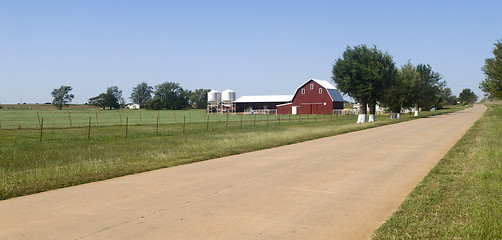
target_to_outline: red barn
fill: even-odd
[[[333,114],[335,109],[343,109],[344,100],[339,91],[333,85],[326,81],[314,79],[310,79],[298,88],[293,98],[292,102],[279,105],[277,105],[277,114]]]

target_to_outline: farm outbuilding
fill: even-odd
[[[252,113],[255,112],[260,113],[275,114],[276,109],[278,105],[290,102],[293,98],[293,95],[266,95],[262,96],[243,96],[239,98],[235,101],[236,109],[237,112],[248,112]]]
[[[296,90],[295,94],[290,102],[278,105],[277,106],[277,114],[332,114],[337,110],[343,110],[344,105],[344,101],[342,96],[335,86],[324,80],[310,79]]]
[[[125,108],[130,109],[140,109],[140,105],[136,103],[130,103],[132,104],[127,104],[125,107]]]

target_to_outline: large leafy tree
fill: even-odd
[[[461,93],[459,95],[459,101],[463,104],[468,104],[468,103],[472,104],[476,102],[478,98],[478,97],[471,89],[467,88],[465,89],[463,89]]]
[[[60,111],[62,109],[63,105],[65,105],[70,102],[71,102],[75,95],[69,93],[72,89],[72,87],[70,86],[61,86],[60,88],[56,89],[54,89],[51,93],[53,97],[53,99],[52,104],[56,105]]]
[[[146,82],[142,82],[135,87],[133,88],[130,99],[135,103],[139,104],[142,108],[144,107],[147,101],[151,99],[151,95],[153,91],[153,87],[148,85]]]
[[[98,106],[104,109],[108,108],[111,109],[117,109],[121,107],[124,103],[124,99],[122,97],[122,90],[121,90],[116,86],[112,86],[108,88],[107,89],[106,93],[102,93],[99,95],[95,97],[89,99],[89,104],[93,105]]]
[[[161,109],[167,109],[178,110],[187,108],[189,104],[189,91],[184,90],[179,83],[173,82],[166,82],[155,86],[154,92],[155,96],[146,103],[146,109],[154,109],[156,110]]]
[[[341,57],[337,59],[332,70],[333,75],[332,79],[337,85],[340,90],[353,98],[360,103],[360,111],[357,123],[366,122],[367,106],[370,105],[370,121],[374,120],[375,109],[376,103],[384,98],[386,89],[391,86],[393,80],[396,76],[397,70],[391,56],[383,53],[374,46],[372,49],[363,44],[352,48],[348,46]]]
[[[385,94],[380,103],[385,107],[389,108],[392,113],[390,118],[400,118],[399,114],[404,106],[407,105],[408,85],[410,82],[417,81],[418,77],[419,77],[412,64],[408,60],[408,63],[404,65],[399,69],[397,73],[397,77],[393,79],[392,85],[386,89]]]
[[[493,50],[494,58],[489,58],[485,60],[485,65],[481,68],[486,77],[484,81],[480,83],[480,89],[484,92],[491,98],[495,98],[502,99],[502,40],[498,40],[495,44],[495,48]]]
[[[406,107],[415,107],[415,116],[418,116],[419,108],[429,108],[434,107],[437,105],[441,88],[444,86],[445,82],[441,82],[441,75],[433,71],[431,65],[420,64],[415,67],[415,70],[418,75],[415,77],[407,79],[410,80],[406,84],[408,88],[406,99]]]
[[[207,107],[207,95],[210,90],[211,89],[196,89],[195,91],[191,92],[190,97],[190,104],[191,104],[193,108],[199,109],[203,109]]]

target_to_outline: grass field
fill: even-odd
[[[478,120],[473,126],[405,200],[397,211],[374,234],[373,239],[502,239],[502,105],[489,105],[483,117]]]
[[[262,149],[384,125],[414,119],[405,114],[401,120],[390,120],[388,116],[377,116],[377,123],[355,124],[356,116],[346,116],[320,115],[316,116],[236,115],[209,115],[209,123],[205,111],[137,111],[131,110],[107,111],[92,109],[67,109],[60,111],[52,109],[16,109],[2,108],[0,112],[1,127],[0,134],[0,200],[23,195],[151,170]],[[422,116],[452,112],[460,109],[447,109],[433,112],[423,112]],[[38,124],[37,110],[39,116],[44,118],[43,132]],[[70,128],[68,113],[73,120]],[[160,123],[157,128],[157,116],[160,116]],[[98,113],[98,122],[92,116]],[[91,128],[87,125],[91,117]],[[16,124],[23,125],[16,128]]]

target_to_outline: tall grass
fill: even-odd
[[[502,239],[502,105],[490,105],[485,113],[439,163],[405,200],[399,208],[374,234],[373,239]]]
[[[0,130],[0,200],[28,194],[135,173],[262,149],[383,125],[413,119],[406,115],[400,120],[390,120],[388,116],[378,116],[376,123],[362,124],[355,124],[355,116],[292,116],[291,121],[289,116],[244,116],[241,124],[241,116],[230,116],[228,123],[225,116],[209,116],[211,122],[198,121],[186,122],[183,132],[183,120],[178,113],[176,123],[174,123],[174,114],[171,123],[161,122],[157,130],[156,123],[134,123],[129,115],[128,134],[125,138],[126,126],[119,124],[104,126],[100,123],[91,126],[90,139],[88,139],[88,128],[84,122],[82,127],[48,128],[43,130],[43,138],[40,142],[40,128],[4,129]],[[423,116],[454,111],[459,109],[423,113]],[[161,118],[170,115],[173,111],[162,112]],[[203,111],[200,115],[192,114],[194,118],[204,118]],[[35,113],[28,111],[27,115],[31,116]],[[154,111],[152,115],[161,114]],[[280,122],[276,117],[281,117]]]

